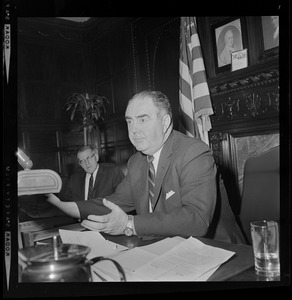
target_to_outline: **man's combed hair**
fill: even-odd
[[[145,90],[147,91],[143,91],[136,94],[129,100],[128,104],[133,100],[139,97],[143,98],[148,97],[152,98],[154,105],[158,108],[160,116],[163,116],[164,114],[168,114],[172,121],[172,111],[170,103],[168,97],[161,92],[159,91],[155,91]]]
[[[92,145],[83,145],[79,147],[77,153],[77,154],[84,151],[89,149],[93,151],[94,152],[98,153],[98,150],[96,146]]]

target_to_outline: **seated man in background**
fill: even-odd
[[[88,201],[63,202],[52,194],[48,194],[48,201],[72,217],[83,219],[82,224],[86,228],[103,232],[114,235],[122,234],[133,235],[146,239],[162,236],[205,237],[237,243],[244,242],[242,235],[234,216],[228,204],[217,203],[216,165],[210,148],[198,138],[189,137],[173,129],[172,112],[168,98],[160,92],[146,91],[137,94],[129,100],[125,115],[128,128],[129,138],[138,151],[128,161],[128,173],[126,177],[119,185],[113,194],[103,199],[99,198]],[[126,214],[132,209],[136,210],[136,216]]]
[[[96,147],[88,145],[89,146],[81,146],[77,152],[77,160],[80,167],[74,172],[67,183],[62,187],[59,196],[63,201],[76,201],[81,199],[88,200],[99,197],[104,197],[113,194],[116,188],[125,177],[121,169],[117,166],[106,166],[98,163],[99,157]],[[49,217],[61,215],[66,215],[63,211],[45,201],[42,200],[47,198],[42,195],[36,195],[32,196],[27,196],[20,198],[20,210],[21,210],[31,217]],[[92,186],[90,186],[90,178],[92,174]]]
[[[104,197],[110,195],[115,192],[115,189],[124,178],[125,177],[121,169],[117,166],[106,166],[98,163],[99,157],[96,147],[88,145],[80,147],[77,153],[77,161],[81,168],[78,168],[76,172],[74,172],[70,178],[69,183],[62,190],[60,194],[60,198],[65,201],[77,201],[81,199],[88,200],[98,197]],[[93,185],[90,189],[90,180],[91,174],[93,177]]]

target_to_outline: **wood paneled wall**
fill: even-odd
[[[134,150],[127,136],[126,124],[123,117],[127,101],[133,93],[132,83],[133,81],[130,26],[122,26],[120,30],[104,37],[93,34],[96,29],[92,23],[88,29],[81,29],[52,18],[19,18],[18,29],[18,145],[29,155],[33,162],[33,168],[48,168],[56,171],[63,177],[70,175],[76,166],[76,149],[83,144],[83,132],[77,121],[71,122],[64,106],[68,97],[74,93],[91,93],[106,96],[109,101],[105,123],[100,121],[101,149],[100,160],[117,163],[125,163],[132,154]],[[89,142],[97,144],[96,130],[89,134]]]
[[[180,17],[166,18],[141,18],[132,23],[133,32],[135,39],[135,46],[136,60],[138,63],[138,67],[137,86],[139,90],[149,89],[158,90],[165,94],[168,97],[172,107],[173,115],[174,127],[177,131],[179,127],[179,57]]]

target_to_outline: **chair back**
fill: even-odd
[[[251,157],[247,159],[244,166],[243,187],[240,215],[240,220],[242,227],[247,239],[247,242],[251,244],[250,226],[250,222],[257,220],[270,220],[279,221],[280,217],[280,183],[279,150],[279,145],[261,154]]]

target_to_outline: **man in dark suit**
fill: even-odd
[[[210,149],[205,143],[198,139],[189,137],[173,129],[171,108],[169,101],[165,95],[160,92],[147,91],[136,94],[129,102],[126,110],[125,117],[128,127],[129,138],[138,151],[128,161],[128,174],[113,194],[100,201],[100,197],[89,201],[63,202],[53,195],[48,195],[48,201],[58,207],[71,216],[83,219],[82,226],[92,230],[96,230],[115,235],[117,234],[136,235],[143,238],[149,238],[160,236],[205,236],[219,240],[238,242],[244,241],[229,204],[216,205],[217,201],[216,166]],[[155,158],[153,162],[155,177],[151,182],[148,178],[149,174],[148,159],[151,155]],[[215,209],[219,211],[219,217],[216,213],[216,227],[214,228],[213,221],[215,214]],[[135,209],[137,214],[133,216],[125,213]]]
[[[93,146],[88,145],[80,147],[77,153],[77,160],[80,167],[72,174],[69,181],[61,192],[59,197],[64,201],[78,201],[83,199],[88,201],[88,195],[90,179],[91,173],[93,176],[93,183],[92,192],[90,196],[91,199],[99,197],[105,197],[114,193],[117,186],[125,177],[122,171],[118,166],[114,166],[99,164],[99,157],[97,149]]]

